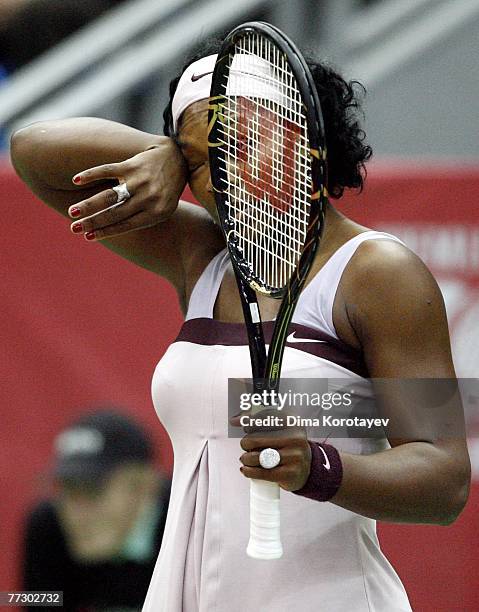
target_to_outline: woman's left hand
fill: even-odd
[[[241,447],[246,452],[239,458],[243,465],[240,469],[244,477],[275,482],[282,488],[288,491],[295,491],[301,489],[305,484],[309,477],[311,465],[311,451],[304,428],[289,428],[266,433],[261,432],[249,433],[241,439]],[[276,449],[280,455],[280,462],[277,467],[270,469],[261,468],[259,461],[260,452],[267,448]]]

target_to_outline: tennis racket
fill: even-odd
[[[324,219],[325,187],[327,173],[324,128],[318,95],[309,68],[296,46],[277,28],[263,22],[250,22],[235,28],[225,38],[214,69],[209,107],[208,143],[211,175],[219,217],[237,280],[248,335],[254,391],[278,390],[282,361],[289,324],[318,247]],[[264,559],[281,558],[279,485],[251,479],[249,556]],[[282,300],[267,355],[256,292]]]

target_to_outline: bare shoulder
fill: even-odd
[[[389,301],[393,298],[397,306],[413,298],[419,299],[436,296],[442,298],[438,285],[430,271],[421,259],[404,244],[388,239],[377,239],[364,241],[357,250],[345,272],[342,285],[350,298],[359,297],[366,295],[371,297],[374,302],[381,297]]]
[[[378,239],[364,242],[357,250],[345,272],[340,287],[340,299],[344,306],[347,318],[363,352],[372,376],[433,376],[454,376],[450,347],[449,333],[443,297],[436,280],[422,260],[408,248],[399,242]]]

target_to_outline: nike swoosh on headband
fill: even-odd
[[[322,452],[324,456],[326,463],[323,463],[323,468],[324,466],[326,470],[330,470],[330,463],[327,455],[323,448],[320,445],[319,448]]]
[[[286,342],[291,343],[326,343],[326,341],[322,340],[313,339],[301,338],[296,338],[295,335],[296,332],[292,332],[287,338]]]
[[[191,77],[191,81],[194,82],[195,82],[204,77],[214,73],[211,71],[208,72],[200,74],[193,74]]]
[[[243,71],[232,71],[238,73],[244,76],[251,76],[257,79],[263,80],[267,82],[269,81],[275,83],[276,81],[272,78],[263,77],[262,75],[257,75],[256,73]],[[191,77],[191,81],[195,82],[208,75],[213,74],[213,71],[203,73],[199,74],[192,73],[194,74]]]

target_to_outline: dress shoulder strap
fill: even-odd
[[[345,269],[358,248],[362,243],[368,240],[381,239],[391,240],[404,244],[397,237],[387,233],[376,231],[367,231],[354,237],[341,246],[330,258],[304,290],[301,295],[293,319],[295,323],[301,324],[324,332],[330,336],[338,338],[333,322],[333,305],[339,284]]]
[[[214,307],[221,283],[229,262],[229,257],[227,248],[221,251],[211,260],[203,271],[196,283],[191,294],[185,319],[186,320],[198,318],[213,318],[213,313]]]

